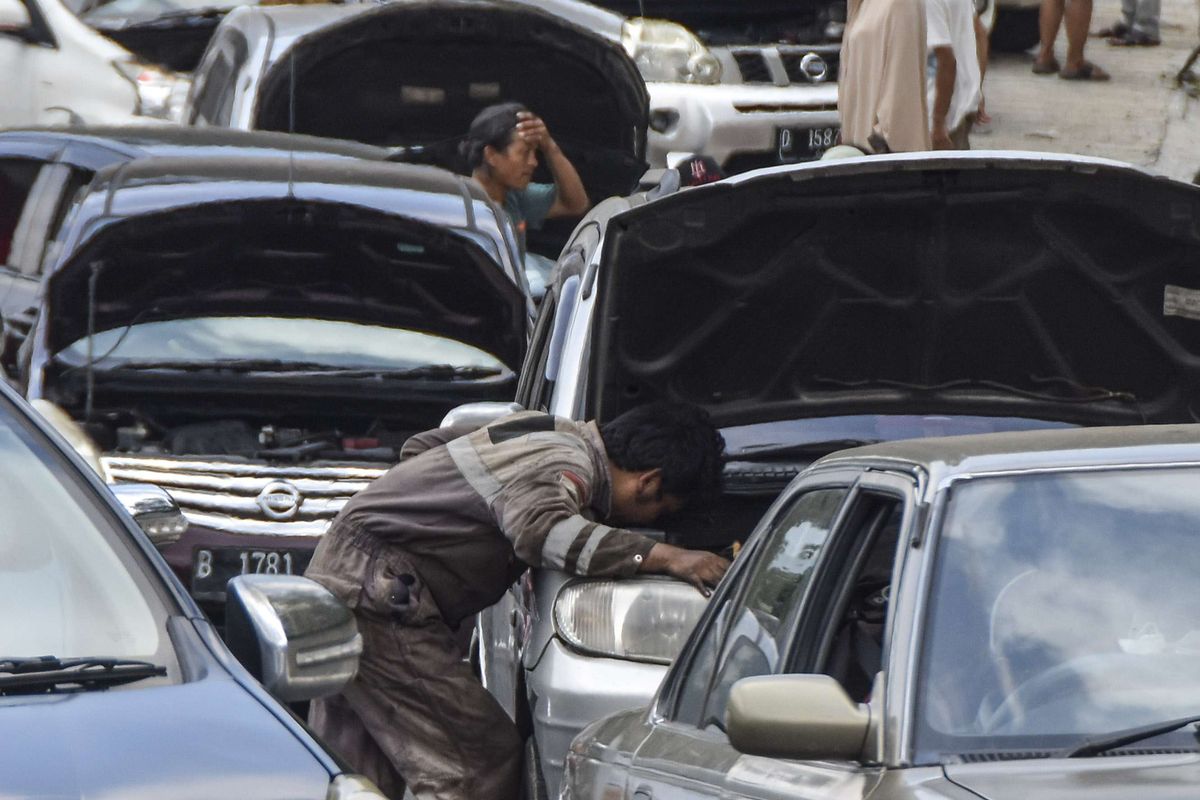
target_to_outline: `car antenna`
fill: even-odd
[[[84,417],[86,422],[92,422],[94,399],[94,349],[96,289],[100,274],[106,264],[101,259],[90,262],[90,272],[88,280],[87,347],[85,381],[85,413]]]

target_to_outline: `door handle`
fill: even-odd
[[[633,800],[652,800],[652,791],[648,788],[643,787],[636,790],[633,795]]]

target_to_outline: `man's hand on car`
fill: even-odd
[[[648,553],[642,565],[642,572],[666,574],[692,584],[706,597],[710,595],[712,588],[718,584],[730,566],[730,561],[720,556],[706,551],[685,549],[658,542]]]

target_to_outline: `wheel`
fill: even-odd
[[[994,23],[991,31],[990,44],[995,51],[1004,52],[1025,52],[1040,42],[1039,21],[1039,8],[1002,8],[996,10]]]
[[[521,800],[548,800],[548,791],[542,773],[538,748],[532,732],[525,741],[525,749],[522,773]]]

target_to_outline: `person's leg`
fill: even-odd
[[[1039,53],[1035,59],[1034,67],[1035,71],[1057,71],[1057,61],[1054,55],[1054,47],[1064,15],[1064,0],[1042,0],[1039,13],[1040,39]]]
[[[1066,4],[1064,15],[1064,22],[1067,40],[1067,53],[1063,71],[1076,72],[1084,68],[1084,50],[1091,23],[1093,8],[1093,0],[1070,0]]]
[[[1160,27],[1159,23],[1161,11],[1161,0],[1136,0],[1136,9],[1132,23],[1132,29],[1136,32],[1142,34],[1147,40],[1156,42],[1160,41]]]
[[[403,780],[388,757],[378,746],[361,719],[342,695],[311,701],[308,718],[309,726],[327,746],[349,763],[356,772],[370,779],[387,797],[399,800],[403,797],[405,788]]]
[[[462,657],[457,641],[416,572],[393,560],[382,579],[372,580],[372,586],[385,586],[404,574],[407,602],[396,603],[396,593],[367,589],[367,594],[387,595],[368,600],[357,617],[365,643],[358,674],[342,694],[417,800],[474,800],[478,798],[515,799],[519,790],[523,751],[516,727],[495,699],[482,686]]]

